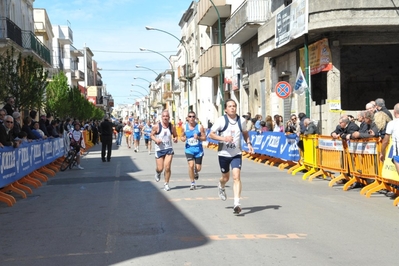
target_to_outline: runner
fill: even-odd
[[[169,110],[163,110],[161,120],[158,124],[153,125],[151,133],[151,140],[153,140],[155,144],[156,171],[155,177],[155,181],[158,182],[160,181],[162,172],[164,171],[164,180],[165,178],[164,189],[166,191],[170,191],[169,182],[171,174],[171,165],[174,153],[172,145],[172,141],[177,144],[177,135],[176,128],[169,122],[170,118]]]
[[[123,131],[125,135],[126,139],[126,143],[129,149],[130,148],[131,148],[132,139],[132,135],[133,129],[130,121],[128,120],[127,119],[127,124],[124,126]]]
[[[185,152],[188,163],[189,168],[188,169],[189,176],[191,181],[190,190],[195,190],[196,188],[195,180],[198,180],[198,174],[201,170],[202,160],[204,153],[202,142],[206,140],[206,136],[205,131],[202,125],[195,123],[196,115],[194,111],[190,111],[188,115],[188,121],[182,129],[181,141],[185,142]]]
[[[134,143],[134,151],[137,152],[139,151],[139,147],[141,135],[142,126],[139,122],[137,118],[135,118],[134,121],[133,125],[133,129],[134,135],[133,133]]]
[[[152,125],[150,119],[149,121],[148,119],[147,124],[145,124],[142,130],[144,137],[145,145],[149,155],[151,154],[152,143],[151,138]]]
[[[225,184],[229,181],[230,175],[230,166],[232,169],[232,174],[234,182],[233,188],[234,200],[234,205],[233,209],[235,214],[239,214],[241,212],[240,201],[242,185],[240,177],[242,161],[241,144],[241,136],[243,136],[244,140],[248,145],[249,153],[254,153],[252,145],[250,141],[249,135],[246,129],[246,123],[245,119],[241,119],[236,113],[237,106],[235,101],[229,98],[224,105],[226,115],[218,118],[210,131],[209,138],[219,141],[218,155],[220,168],[222,175],[220,179],[218,189],[220,198],[224,201],[227,199],[225,188]]]

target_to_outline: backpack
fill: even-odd
[[[225,124],[223,128],[219,131],[218,130],[219,135],[227,129],[229,123],[228,118],[228,117],[225,113],[224,118],[225,120]],[[240,119],[240,117],[241,116],[237,115],[237,121],[240,131],[241,133],[242,131],[242,127]]]
[[[159,126],[158,131],[156,135],[159,135],[160,134],[162,129],[162,125],[160,121],[159,124]],[[171,134],[173,134],[172,129],[172,124],[170,123],[169,122],[168,127],[169,129]]]

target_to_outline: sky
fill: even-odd
[[[140,51],[140,47],[159,52],[168,58],[177,53],[178,41],[173,37],[159,31],[147,31],[144,26],[149,26],[169,32],[179,38],[181,37],[181,29],[178,24],[184,13],[193,1],[187,0],[175,0],[171,1],[159,0],[86,0],[82,1],[48,0],[35,0],[33,4],[34,8],[45,8],[52,25],[68,25],[73,32],[73,46],[80,50],[85,46],[90,48],[94,55],[93,59],[98,63],[103,82],[106,86],[108,93],[112,94],[115,104],[131,103],[136,98],[142,94],[147,94],[144,88],[148,89],[148,82],[144,80],[154,81],[156,77],[154,72],[141,68],[136,68],[136,64],[151,69],[158,73],[170,68],[169,62],[159,54]],[[136,93],[130,90],[139,91]]]

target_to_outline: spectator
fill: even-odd
[[[356,131],[359,131],[359,126],[358,126],[353,122],[350,121],[347,115],[340,116],[339,123],[336,128],[331,134],[331,136],[335,139],[339,138],[339,137],[343,139],[349,139],[352,133]]]
[[[266,125],[266,122],[265,121],[261,121],[260,124],[261,128],[259,132],[263,132],[261,133],[268,131],[268,129]]]
[[[46,121],[47,119],[45,115],[41,115],[39,121],[39,129],[48,137],[50,136],[47,130]]]
[[[258,131],[260,130],[260,121],[262,120],[262,116],[258,114],[255,116],[255,123],[253,120],[255,130]]]
[[[12,115],[14,119],[14,123],[13,132],[14,136],[18,136],[18,135],[21,131],[22,129],[21,116],[19,112],[14,112]]]
[[[0,125],[0,142],[2,146],[11,146],[15,148],[16,148],[20,145],[20,141],[16,140],[14,140],[13,129],[12,131],[14,120],[13,122],[13,117],[10,115],[6,115],[4,119],[4,124],[2,125]]]
[[[57,130],[57,126],[58,124],[56,120],[52,120],[50,123],[50,124],[47,128],[47,132],[49,133],[49,137],[57,138],[61,136],[60,135]]]
[[[21,130],[27,133],[27,138],[31,140],[33,140],[38,139],[34,133],[32,132],[31,125],[32,121],[31,117],[25,117],[23,120],[23,125]]]
[[[249,112],[247,112],[247,114],[243,116],[246,119],[247,131],[250,131],[254,129],[254,123],[253,125],[252,120],[251,113]]]
[[[393,120],[384,112],[376,112],[374,115],[374,122],[376,125],[379,131],[379,136],[382,138],[384,138],[386,131],[387,123]]]
[[[13,116],[12,115],[14,112],[14,107],[15,101],[14,97],[11,96],[6,98],[6,103],[3,108],[6,110],[7,115]]]
[[[304,135],[319,134],[319,131],[317,127],[314,123],[313,121],[308,118],[305,118],[304,120],[304,124],[306,128],[304,134]]]
[[[361,124],[362,128],[361,126],[358,131],[353,132],[350,137],[351,138],[369,138],[378,137],[379,135],[379,131],[377,127],[374,122],[374,113],[371,111],[363,111],[365,112],[361,112],[364,116],[364,123]]]
[[[365,114],[367,111],[367,110],[365,111],[361,111],[359,112],[357,118],[358,116],[357,121],[360,122],[359,127],[359,132],[366,132],[368,129],[367,123],[366,123],[364,118]],[[371,110],[368,112],[372,112]]]
[[[27,139],[27,133],[23,131],[22,131],[18,134],[17,139],[21,140],[21,143],[30,141]]]
[[[285,132],[288,133],[299,134],[300,130],[300,128],[299,124],[297,120],[297,116],[294,114],[292,114],[289,121],[287,121],[286,128],[285,127]]]
[[[7,112],[5,109],[0,109],[0,125],[4,124],[3,123],[4,117],[6,116]]]
[[[387,114],[392,121],[393,119],[393,117],[391,112],[387,109],[385,105],[385,101],[382,98],[378,98],[375,100],[377,112],[383,112]]]
[[[281,116],[277,114],[275,115],[274,116],[274,120],[275,124],[274,125],[273,132],[284,132],[284,126],[281,120]]]
[[[33,127],[33,123],[36,122],[36,118],[37,112],[35,110],[31,110],[29,113],[29,117],[31,118],[31,130]],[[28,137],[29,139],[29,135],[28,133]]]
[[[300,130],[300,134],[304,134],[304,133],[306,129],[305,125],[304,124],[304,119],[308,118],[307,117],[305,113],[302,112],[298,114],[299,122]]]
[[[38,139],[45,139],[48,137],[45,134],[40,128],[39,122],[35,121],[34,123],[33,121],[33,127],[32,131],[33,133],[37,138]]]
[[[369,111],[373,112],[374,113],[376,112],[376,108],[375,103],[376,102],[372,101],[368,103],[367,103],[365,107],[366,110]]]
[[[269,115],[267,115],[265,121],[266,126],[268,130],[266,131],[273,131],[274,127],[274,123],[272,117]]]

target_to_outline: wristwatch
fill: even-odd
[[[247,142],[247,145],[251,145],[252,147],[252,143],[251,142]]]

